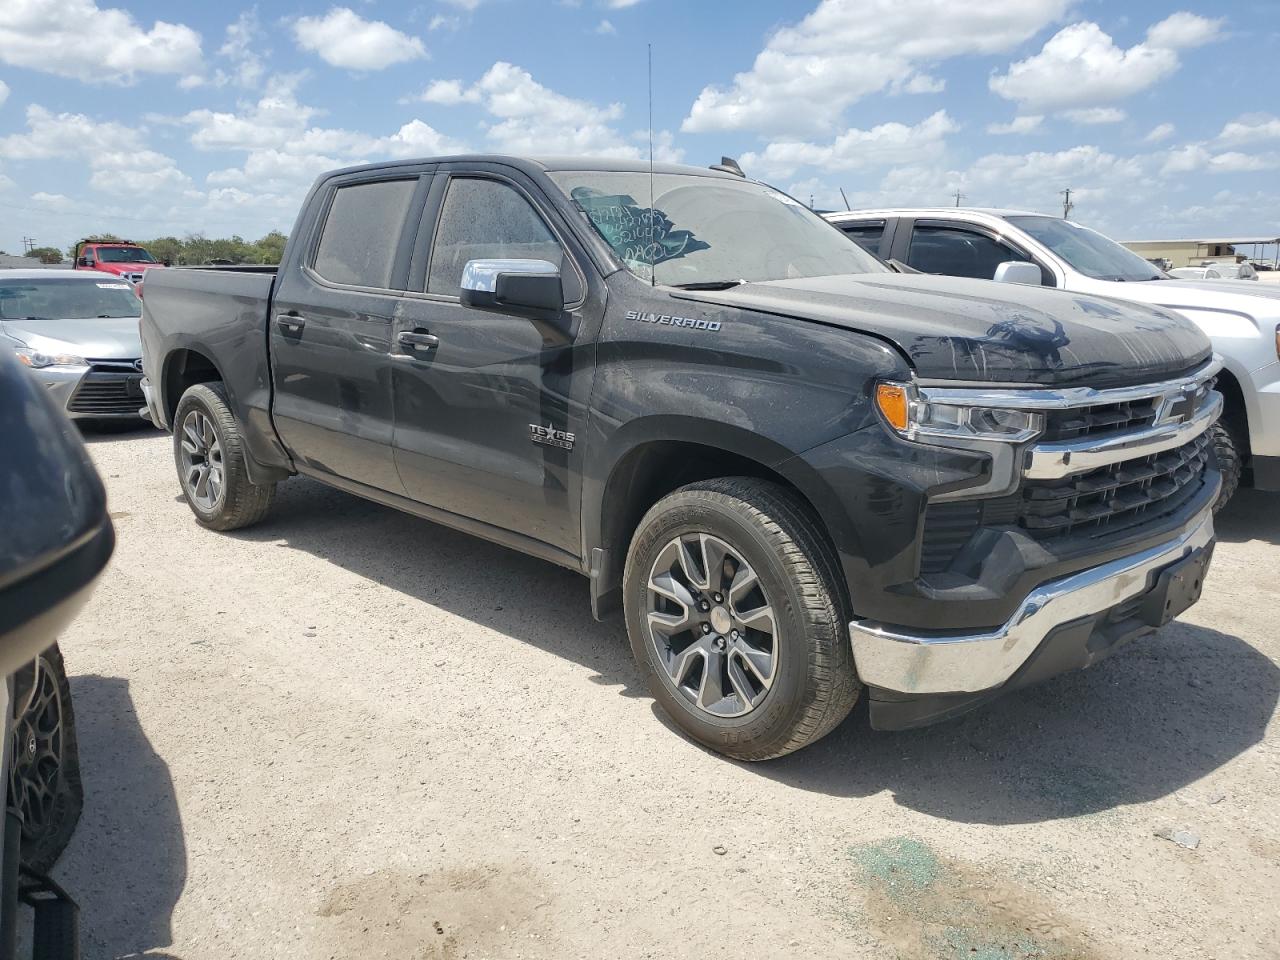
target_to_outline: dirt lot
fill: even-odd
[[[982,712],[937,728],[901,734],[871,733],[863,708],[818,746],[769,765],[736,765],[691,745],[666,725],[640,687],[619,620],[601,626],[590,619],[586,581],[571,573],[303,480],[287,482],[267,523],[231,536],[200,530],[179,497],[166,438],[150,430],[88,437],[109,489],[120,545],[94,600],[63,639],[80,727],[86,795],[84,819],[56,875],[81,900],[85,957],[261,958],[764,957],[795,955],[892,958],[1280,958],[1280,669],[1280,499],[1243,493],[1220,521],[1221,540],[1204,600],[1178,623],[1093,670],[1013,695]],[[1195,850],[1154,835],[1173,827],[1198,836]]]

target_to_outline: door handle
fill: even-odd
[[[397,338],[400,345],[412,351],[423,351],[436,348],[439,344],[439,338],[428,333],[414,332],[401,332]]]
[[[295,314],[281,314],[277,316],[276,322],[278,326],[284,333],[292,335],[300,334],[306,323],[305,318]]]

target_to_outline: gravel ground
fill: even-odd
[[[273,515],[259,527],[226,536],[199,529],[180,497],[166,438],[149,429],[87,437],[108,488],[120,544],[93,600],[62,640],[79,720],[86,798],[83,819],[55,875],[81,901],[84,955],[197,958],[714,957],[806,955],[881,958],[1280,958],[1280,727],[1277,723],[1280,499],[1244,491],[1226,512],[1205,598],[1179,622],[1091,670],[1013,695],[957,722],[898,735],[870,732],[863,707],[819,745],[768,765],[733,764],[677,736],[641,688],[620,621],[594,623],[582,577],[301,479],[282,485]],[[1176,830],[1194,849],[1156,835]]]

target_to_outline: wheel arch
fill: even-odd
[[[584,483],[583,531],[590,578],[593,610],[598,619],[619,606],[622,572],[630,542],[644,514],[663,497],[686,484],[720,477],[747,476],[768,480],[792,491],[814,515],[828,540],[832,539],[819,504],[823,498],[815,480],[794,457],[794,453],[775,441],[739,427],[682,417],[658,416],[627,425],[616,435],[608,456],[601,459],[601,469],[590,471]]]
[[[179,401],[187,389],[196,384],[214,381],[226,381],[222,373],[208,351],[193,347],[183,347],[172,350],[164,359],[161,376],[161,400],[166,421],[172,425]]]

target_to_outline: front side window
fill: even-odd
[[[908,256],[909,265],[926,273],[982,279],[992,279],[998,266],[1007,261],[1027,261],[1027,257],[1010,247],[984,235],[966,230],[947,227],[917,226],[914,231]]]
[[[131,285],[124,281],[68,279],[0,279],[0,320],[34,320],[124,318],[141,316],[141,304]]]
[[[336,191],[319,241],[313,269],[324,279],[341,284],[384,289],[390,288],[396,250],[416,185],[416,178],[363,183],[340,187]]]
[[[463,271],[467,262],[474,259],[533,259],[547,261],[558,267],[562,260],[562,252],[556,238],[526,198],[512,186],[497,180],[477,178],[454,178],[450,182],[442,209],[432,250],[427,285],[427,293],[458,296]]]
[[[839,224],[840,229],[860,246],[869,252],[878,255],[885,228],[885,220],[860,223],[843,223]]]
[[[1010,223],[1020,228],[1081,274],[1096,279],[1131,282],[1164,279],[1166,275],[1148,261],[1112,240],[1092,230],[1069,221],[1054,217],[1035,215],[1007,217]]]
[[[764,184],[733,178],[679,174],[615,171],[558,171],[548,174],[572,200],[630,273],[645,280],[671,286],[778,280],[847,274],[882,273],[889,269],[801,203]]]

